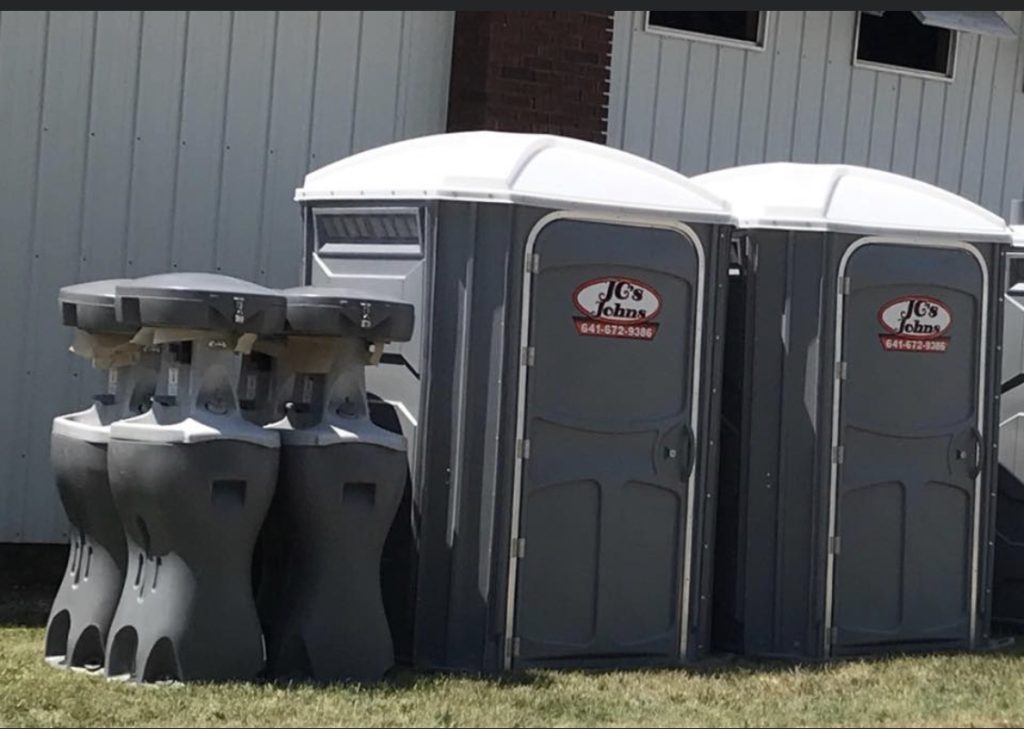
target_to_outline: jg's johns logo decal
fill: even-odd
[[[878,319],[885,332],[879,335],[883,349],[890,351],[933,352],[943,353],[947,351],[950,339],[946,334],[952,325],[952,315],[948,307],[938,299],[925,296],[904,296],[885,303],[878,312]]]
[[[573,304],[585,317],[574,317],[574,322],[579,335],[651,340],[656,336],[658,324],[651,321],[661,309],[661,297],[655,289],[639,280],[621,277],[603,277],[586,281],[577,287],[573,293]]]

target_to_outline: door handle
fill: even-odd
[[[977,427],[972,426],[966,433],[954,439],[951,444],[950,455],[950,462],[951,472],[955,472],[957,463],[965,463],[968,479],[975,480],[982,470],[982,452],[983,438]]]
[[[684,453],[681,471],[683,479],[689,478],[694,468],[696,457],[696,448],[695,437],[692,428],[687,424],[683,426],[683,443]]]
[[[679,465],[680,477],[684,480],[688,478],[692,472],[695,464],[696,456],[696,448],[695,437],[693,431],[689,425],[683,424],[681,428],[682,442],[679,449],[668,446],[664,446],[663,455],[664,459],[679,460]]]
[[[968,475],[971,480],[975,480],[982,470],[982,452],[983,441],[982,436],[977,427],[972,426],[970,430],[971,440],[972,447],[969,452],[971,462],[968,468]]]

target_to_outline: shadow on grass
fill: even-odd
[[[933,646],[919,650],[906,649],[887,653],[840,656],[828,659],[807,659],[801,660],[787,659],[753,658],[727,653],[713,653],[695,664],[676,668],[644,669],[650,672],[677,671],[690,675],[713,677],[726,677],[738,674],[758,675],[787,673],[797,671],[808,673],[820,673],[830,671],[842,666],[854,663],[873,665],[891,662],[896,659],[964,655],[963,649],[940,650]],[[1024,635],[995,637],[986,647],[971,651],[971,655],[1003,655],[1024,656]],[[604,671],[601,673],[612,673],[616,671]]]
[[[962,651],[921,650],[879,655],[852,656],[818,661],[798,661],[779,659],[754,659],[727,653],[713,653],[695,664],[686,666],[616,669],[576,668],[566,672],[590,676],[612,675],[626,673],[637,675],[668,675],[716,677],[748,675],[782,674],[797,671],[814,673],[825,672],[850,663],[880,664],[902,657],[922,657],[948,655],[963,655]],[[387,692],[401,692],[428,689],[454,679],[499,688],[515,688],[526,686],[544,689],[556,685],[556,676],[561,672],[555,669],[527,669],[504,675],[493,675],[464,672],[433,672],[419,671],[403,666],[393,670],[386,679],[378,683],[355,683],[325,684],[301,680],[266,679],[262,682],[282,689],[321,687],[328,686]],[[1022,640],[1018,639],[1014,644],[994,643],[990,649],[975,651],[975,655],[1007,655],[1024,656]]]
[[[0,599],[0,628],[7,627],[36,628],[45,627],[48,617],[50,603],[55,593],[43,593],[15,588],[8,588]]]
[[[45,627],[50,604],[57,592],[67,559],[68,549],[67,545],[46,545],[0,544],[0,627]]]
[[[46,625],[50,604],[59,586],[67,558],[67,545],[0,545],[0,627],[42,628]],[[903,656],[950,655],[953,651],[929,650],[870,656],[854,656],[826,661],[798,661],[778,659],[753,659],[726,653],[713,653],[694,665],[662,668],[572,669],[573,673],[595,675],[622,673],[665,675],[671,673],[696,676],[723,677],[739,674],[779,674],[799,670],[805,672],[822,672],[850,662],[881,663]],[[529,669],[501,675],[423,671],[399,665],[381,682],[336,684],[332,686],[394,692],[412,691],[431,687],[454,679],[471,681],[500,688],[536,687],[544,689],[553,685],[558,671],[551,669]],[[975,653],[981,655],[990,654],[1024,656],[1024,629],[1004,626],[994,634],[991,646]],[[260,679],[261,683],[285,690],[326,686],[312,681],[281,679]]]
[[[721,652],[712,653],[694,664],[684,666],[637,668],[599,668],[571,669],[572,673],[594,676],[626,673],[655,675],[678,674],[683,676],[726,677],[742,674],[751,675],[783,674],[795,671],[814,673],[826,672],[851,663],[878,664],[890,662],[895,659],[964,655],[964,650],[938,650],[932,649],[910,650],[874,655],[850,655],[824,660],[759,659]],[[543,687],[553,684],[554,670],[534,669],[499,677],[466,674],[461,677],[497,686],[537,685]],[[997,634],[986,647],[972,652],[972,655],[1024,656],[1024,634]],[[416,686],[431,680],[431,674],[417,674],[411,671],[408,686]]]

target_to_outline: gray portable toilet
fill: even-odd
[[[1001,628],[1019,631],[1024,627],[1024,226],[1014,226],[1014,244],[1007,254],[1006,289],[1004,312],[1001,387],[998,502],[996,509],[996,524],[992,618]]]
[[[58,295],[63,325],[76,327],[71,350],[108,374],[106,391],[94,396],[92,406],[81,411],[56,417],[52,424],[51,455],[57,488],[72,530],[67,569],[52,606],[46,629],[45,654],[48,662],[63,667],[103,667],[108,632],[121,591],[126,569],[125,535],[113,502],[107,471],[107,453],[111,422],[136,415],[148,408],[155,387],[159,355],[130,342],[138,327],[120,324],[115,318],[115,286],[127,279],[99,280],[63,287]]]
[[[388,404],[409,442],[413,513],[403,518],[414,552],[392,561],[417,564],[414,590],[393,589],[390,596],[410,595],[407,611],[391,606],[392,628],[401,636],[411,628],[401,618],[411,614],[412,659],[416,666],[491,672],[529,666],[673,664],[692,659],[706,647],[709,566],[717,445],[718,390],[730,217],[722,203],[675,172],[620,150],[562,137],[491,132],[467,132],[417,138],[358,154],[309,174],[295,196],[305,210],[307,283],[350,287],[414,303],[417,323],[410,342],[390,346],[366,380],[369,392]]]
[[[886,172],[851,166],[772,163],[711,172],[692,180],[731,203],[739,227],[733,249],[723,407],[722,460],[715,593],[715,637],[718,645],[747,654],[809,658],[899,650],[976,647],[989,635],[992,526],[995,484],[1003,270],[1010,232],[1001,218],[962,198],[928,184]]]
[[[265,646],[251,586],[253,548],[276,486],[280,436],[246,419],[240,414],[238,392],[242,355],[257,337],[282,334],[285,323],[285,298],[278,293],[252,283],[221,275],[178,273],[139,278],[115,288],[118,319],[141,327],[135,341],[160,347],[161,363],[152,407],[146,413],[112,424],[108,458],[109,483],[127,540],[128,570],[108,640],[107,675],[139,680],[241,680],[255,678],[265,666]]]

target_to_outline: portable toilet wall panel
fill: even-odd
[[[1014,245],[1008,250],[1005,289],[1001,386],[998,500],[997,505],[993,586],[992,619],[1001,627],[1019,631],[1024,625],[1024,226],[1014,226]]]
[[[1003,220],[968,201],[930,185],[885,172],[850,166],[771,163],[711,172],[691,180],[730,203],[739,226],[733,250],[724,381],[722,449],[714,620],[716,642],[733,650],[756,655],[815,658],[899,649],[972,647],[988,638],[1004,255],[1011,236]]]
[[[676,664],[695,657],[707,644],[720,363],[730,217],[721,202],[672,171],[619,150],[554,136],[473,132],[418,138],[362,153],[309,174],[297,194],[306,214],[308,283],[403,297],[417,308],[413,341],[387,349],[367,381],[368,390],[392,405],[410,445],[416,574],[412,594],[413,660],[417,666],[488,672],[533,665]]]

